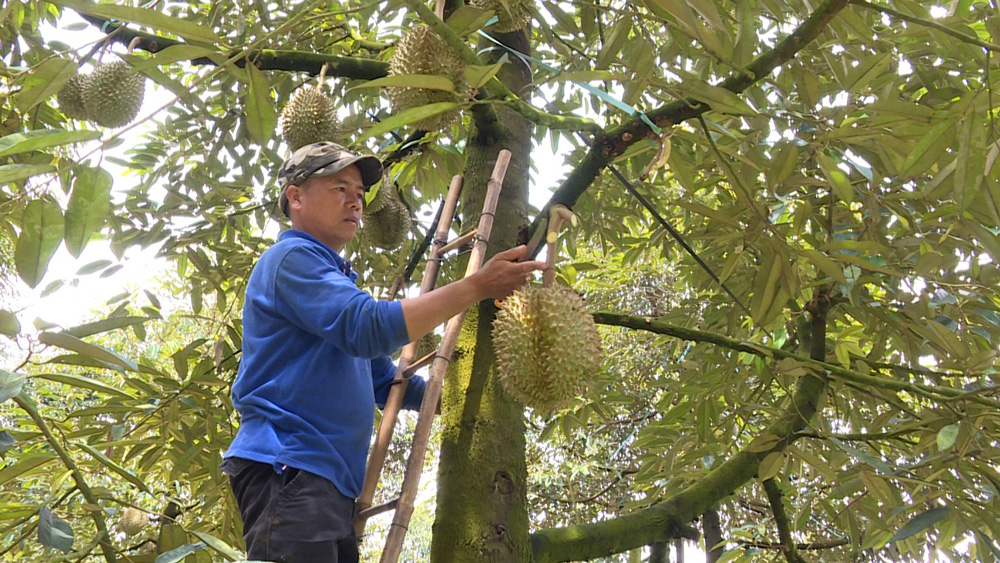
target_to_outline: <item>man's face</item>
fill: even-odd
[[[292,226],[314,236],[338,252],[355,236],[361,218],[365,195],[365,189],[359,169],[355,165],[351,165],[332,175],[308,178],[301,186],[292,185],[287,188],[288,208]]]

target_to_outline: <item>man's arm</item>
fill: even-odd
[[[526,247],[522,245],[497,254],[485,264],[481,270],[470,276],[419,296],[401,301],[407,332],[411,341],[419,339],[450,318],[460,313],[473,304],[486,299],[503,299],[530,280],[532,272],[543,269],[547,266],[542,262],[536,261],[516,262],[525,253]]]

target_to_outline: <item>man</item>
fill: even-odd
[[[281,233],[275,245],[263,253],[249,279],[245,299],[242,361],[232,391],[234,406],[242,415],[240,428],[223,462],[241,511],[249,559],[293,563],[354,563],[359,559],[352,525],[354,502],[362,487],[376,404],[384,404],[396,369],[387,355],[481,300],[506,297],[545,265],[534,261],[516,263],[525,251],[520,247],[498,254],[476,274],[412,299],[393,302],[376,300],[355,286],[357,275],[339,253],[357,232],[367,188],[381,180],[383,168],[376,157],[357,155],[332,142],[320,142],[300,148],[287,159],[279,173],[281,207],[293,228]],[[417,377],[408,383],[403,407],[418,410],[425,384]]]

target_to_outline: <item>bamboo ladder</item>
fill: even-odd
[[[395,377],[383,413],[376,440],[369,458],[362,492],[357,501],[357,515],[354,522],[355,531],[360,541],[368,518],[395,509],[394,518],[388,533],[380,563],[394,563],[398,561],[413,510],[434,417],[441,395],[444,376],[451,359],[465,315],[464,311],[448,320],[439,349],[414,362],[419,341],[411,342],[404,347],[399,360]],[[442,257],[449,251],[474,241],[465,276],[473,275],[482,267],[487,249],[499,195],[511,156],[509,151],[501,150],[488,183],[486,197],[477,228],[458,237],[450,242],[445,242],[463,183],[461,176],[456,176],[451,183],[421,283],[420,294],[434,289]],[[419,369],[427,364],[431,365],[412,445],[399,497],[376,507],[371,505],[385,461],[408,380]]]

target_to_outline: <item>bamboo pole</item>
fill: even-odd
[[[413,444],[404,477],[402,489],[380,563],[396,563],[400,557],[409,522],[414,509],[414,503],[424,462],[434,415],[441,395],[444,376],[454,350],[465,315],[464,311],[448,321],[439,351],[433,362],[420,411]],[[511,156],[510,151],[500,150],[496,164],[488,184],[486,198],[480,218],[477,237],[467,266],[466,277],[475,273],[482,267],[487,249],[500,192]]]
[[[408,369],[415,358],[420,341],[414,341],[404,346],[399,359],[394,380],[385,405],[376,440],[369,457],[363,487],[356,504],[356,513],[354,527],[357,537],[361,539],[368,517],[363,512],[370,507],[383,469],[409,378]],[[420,295],[434,289],[441,261],[441,249],[446,243],[464,181],[461,176],[456,175],[452,179],[435,235],[421,282]]]

